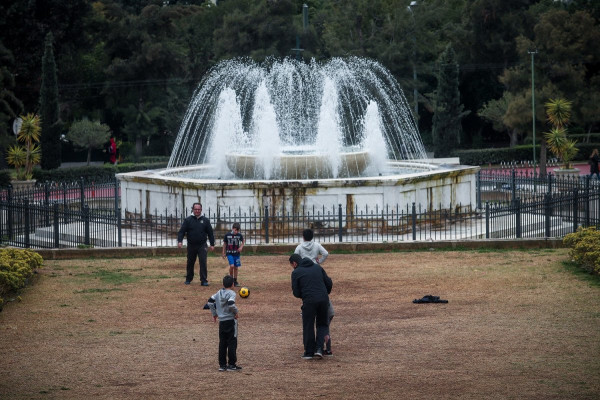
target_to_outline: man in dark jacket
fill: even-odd
[[[328,325],[328,314],[329,294],[332,288],[332,281],[328,276],[323,268],[308,258],[303,258],[297,254],[292,254],[289,259],[290,264],[294,269],[291,275],[292,289],[294,296],[303,300],[302,310],[304,353],[302,358],[307,359],[318,358],[322,358],[322,351],[324,340]],[[316,340],[315,337],[315,320],[316,322]]]
[[[210,251],[214,250],[215,241],[212,227],[208,218],[201,215],[202,207],[201,203],[194,203],[192,208],[193,214],[185,219],[178,233],[178,247],[182,248],[184,235],[187,235],[187,272],[185,284],[189,285],[193,279],[194,275],[194,267],[197,256],[199,260],[201,284],[203,286],[208,286],[207,273],[207,247],[206,243],[208,238],[210,245]]]

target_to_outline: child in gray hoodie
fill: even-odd
[[[300,255],[303,258],[310,258],[314,263],[321,264],[325,261],[329,254],[321,244],[312,241],[314,234],[311,229],[305,229],[303,232],[303,236],[304,242],[297,246],[295,250],[295,253]]]
[[[228,275],[223,278],[223,288],[208,299],[208,305],[215,322],[219,319],[219,350],[218,354],[219,366],[219,371],[237,371],[243,368],[236,365],[237,359],[236,353],[237,349],[238,315],[238,309],[235,303],[236,293],[233,289],[234,285],[234,278]],[[227,364],[227,356],[229,360]]]

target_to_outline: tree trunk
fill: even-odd
[[[142,155],[143,147],[142,137],[140,136],[139,135],[136,139],[135,146],[135,153],[138,158]]]
[[[91,161],[91,156],[92,148],[90,147],[88,147],[87,158],[87,166],[89,166]]]
[[[541,176],[546,176],[547,174],[547,170],[546,161],[547,163],[546,156],[546,144],[545,140],[541,140],[541,146],[539,158],[539,162],[540,168],[539,172]]]
[[[518,143],[518,131],[515,129],[513,129],[508,131],[509,139],[510,137],[510,142],[509,147],[511,148],[515,147]]]

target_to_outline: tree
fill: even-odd
[[[42,83],[40,91],[41,142],[42,158],[41,163],[42,169],[54,169],[59,167],[61,162],[61,152],[60,137],[62,125],[59,118],[58,88],[56,67],[53,49],[53,36],[51,32],[46,35],[44,55],[42,61]]]
[[[140,156],[152,143],[158,151],[168,154],[173,132],[177,132],[196,80],[193,74],[201,69],[191,52],[195,48],[189,32],[197,32],[193,28],[198,16],[206,11],[204,7],[181,5],[170,5],[162,7],[155,5],[148,5],[142,9],[140,15],[129,15],[121,16],[122,11],[111,9],[107,14],[111,24],[105,49],[111,64],[106,68],[106,81],[102,92],[106,105],[103,109],[102,120],[109,125],[118,137],[125,137],[129,143],[135,143],[135,154],[128,154],[124,149],[124,156]],[[205,39],[197,37],[198,42]]]
[[[552,126],[550,131],[544,134],[549,149],[563,162],[563,169],[567,169],[571,168],[570,162],[578,151],[575,141],[571,140],[567,137],[567,125],[570,119],[572,110],[572,102],[562,99],[550,99],[545,105],[546,112],[548,120]]]
[[[469,114],[469,111],[463,111],[463,106],[460,102],[460,94],[458,88],[458,64],[456,63],[454,50],[450,44],[440,56],[438,63],[438,82],[437,89],[433,97],[434,108],[435,112],[433,120],[433,130],[432,128],[435,157],[448,157],[452,152],[460,143],[462,131],[461,121],[464,116]]]
[[[9,144],[14,143],[14,138],[12,130],[12,122],[23,110],[23,104],[17,97],[13,91],[15,84],[15,78],[10,68],[14,62],[14,58],[11,52],[3,46],[0,40],[0,132],[0,154],[3,154],[6,148]],[[0,161],[0,168],[6,166],[3,155]]]
[[[512,102],[512,95],[508,92],[504,92],[504,95],[499,99],[494,99],[484,103],[483,107],[476,113],[484,119],[492,123],[493,129],[498,132],[505,132],[509,137],[510,143],[510,147],[516,146],[518,142],[519,131],[508,124],[505,118],[507,113],[509,104]]]
[[[69,130],[67,137],[76,147],[87,149],[87,165],[89,165],[91,160],[91,153],[93,149],[102,147],[110,138],[110,129],[107,125],[103,124],[98,121],[91,121],[86,118],[75,122],[74,122]]]
[[[22,124],[17,136],[18,142],[24,145],[15,145],[9,148],[7,158],[8,163],[16,167],[17,174],[17,179],[22,180],[28,180],[32,179],[32,175],[33,167],[40,162],[41,157],[39,143],[41,129],[39,116],[30,113],[22,117]]]

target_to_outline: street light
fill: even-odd
[[[532,121],[533,143],[533,164],[535,169],[536,161],[536,140],[535,117],[535,92],[534,69],[534,56],[538,53],[537,49],[535,50],[531,50],[527,52],[531,55],[531,73],[532,79],[531,77],[532,85]]]
[[[412,40],[413,44],[412,53],[413,80],[414,86],[413,93],[414,103],[414,107],[415,119],[419,118],[418,117],[418,101],[417,82],[416,59],[416,37],[415,33],[416,29],[416,24],[412,8],[418,5],[417,1],[411,1],[409,6],[407,6],[407,9],[410,13],[413,21]]]

